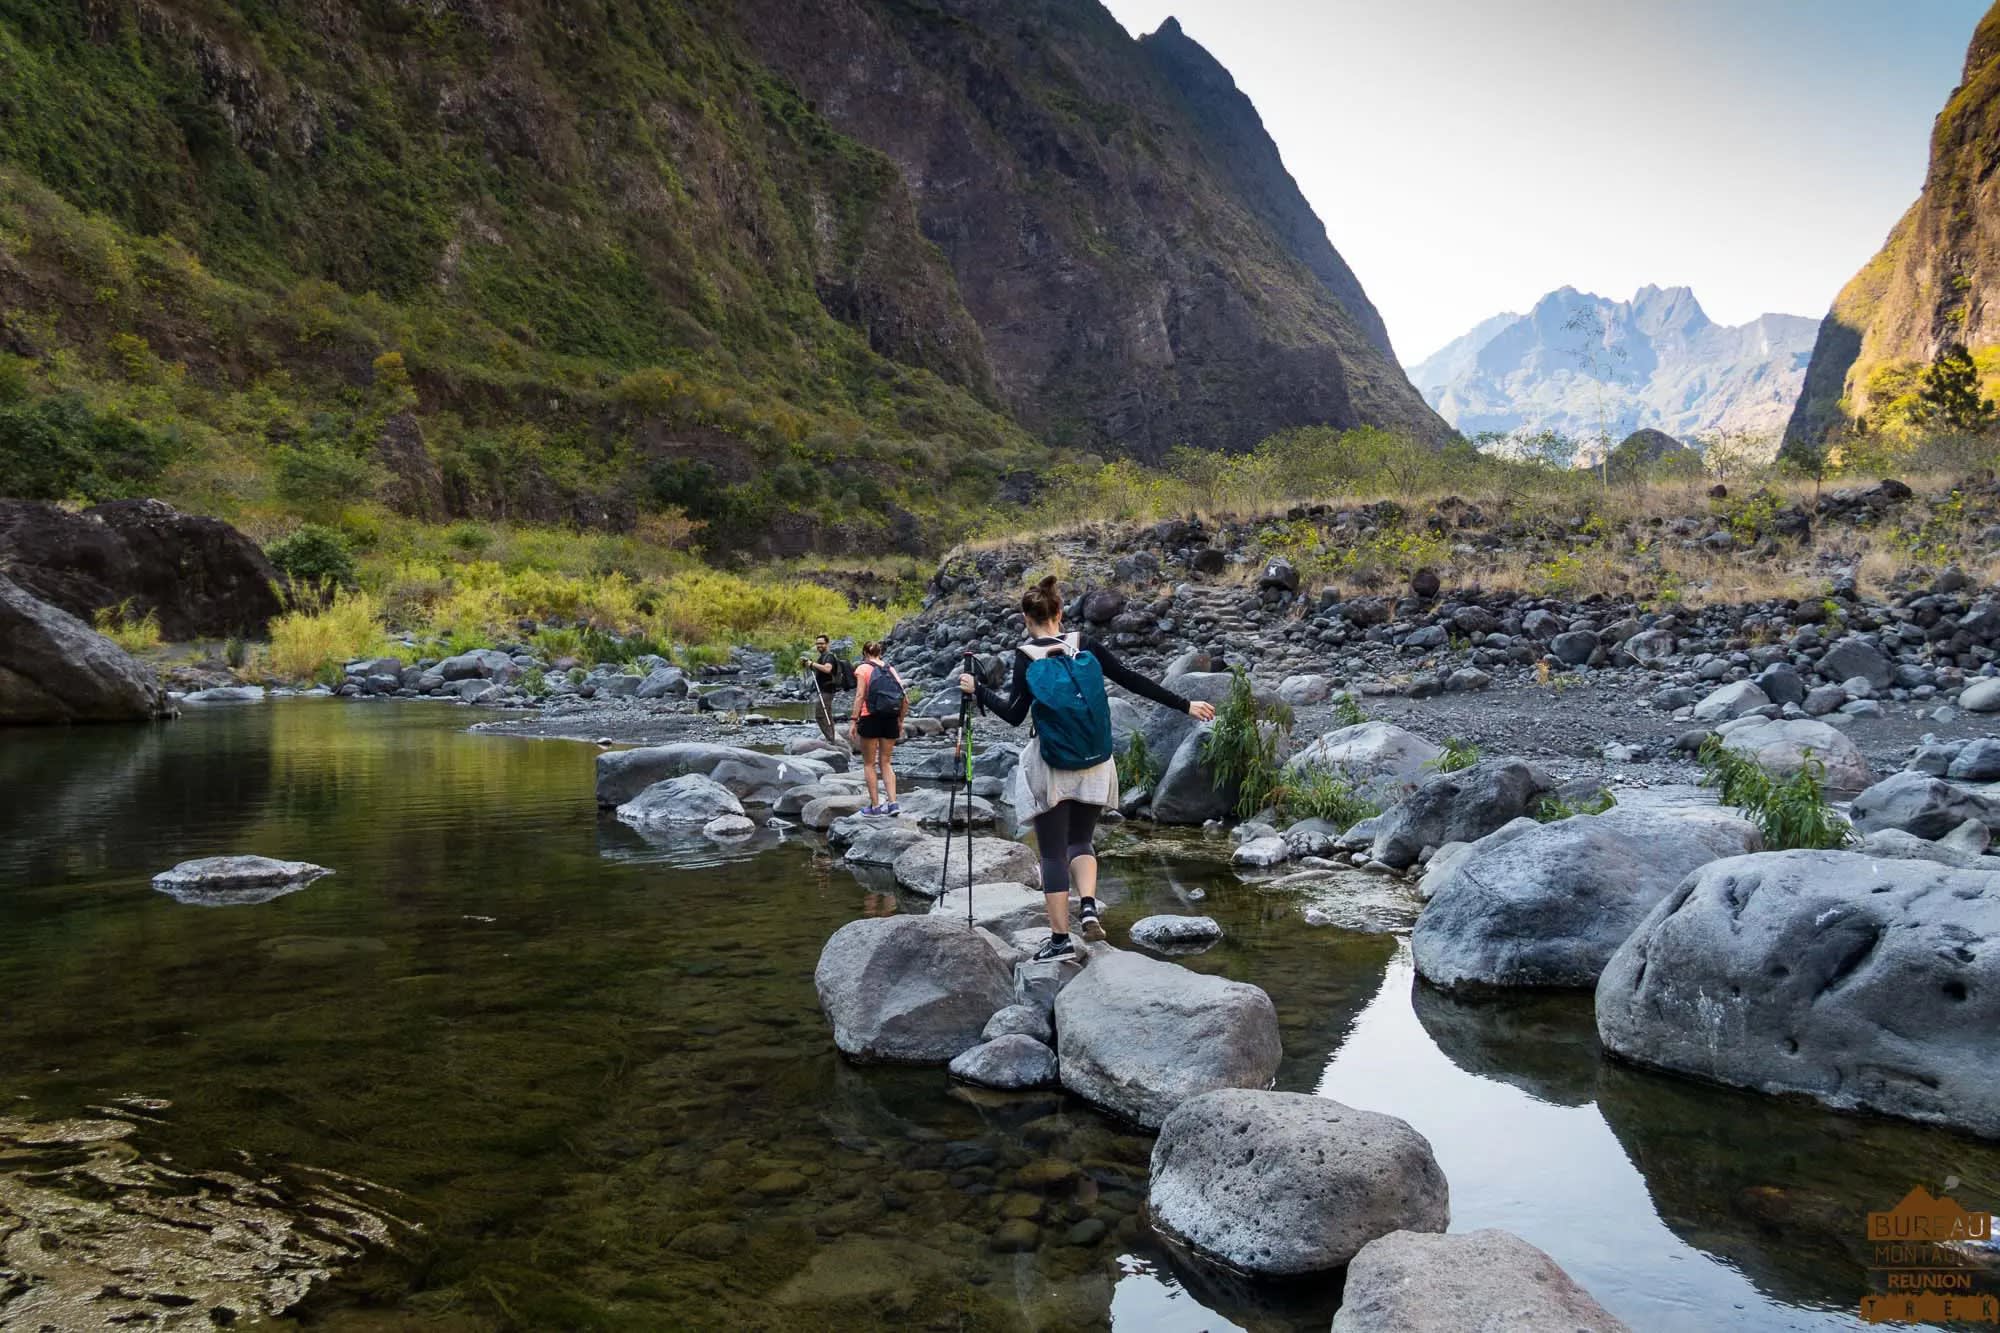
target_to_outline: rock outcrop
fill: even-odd
[[[242,533],[220,519],[186,514],[156,500],[119,500],[71,513],[50,504],[0,499],[0,570],[30,594],[90,624],[98,611],[123,606],[130,618],[155,615],[164,638],[174,641],[231,636],[262,637],[270,619],[282,610],[278,593],[281,577],[260,549]]]
[[[1405,1121],[1315,1095],[1227,1088],[1185,1100],[1165,1118],[1152,1154],[1148,1199],[1149,1220],[1162,1233],[1239,1271],[1261,1276],[1293,1277],[1339,1269],[1371,1240],[1401,1230],[1442,1232],[1450,1220],[1448,1187],[1427,1140]]]
[[[156,677],[117,645],[74,616],[32,596],[4,577],[0,577],[0,724],[133,721],[156,717],[164,708],[164,696]]]
[[[1100,945],[1093,948],[1086,968],[1055,998],[1054,1017],[1063,1086],[1083,1099],[1145,1127],[1156,1128],[1181,1102],[1220,1088],[1265,1088],[1275,1075],[1281,1051],[1275,1010],[1267,994],[1257,987],[1194,972],[1180,966]]]
[[[2000,1138],[2000,1064],[1993,1035],[2000,1030],[2000,876],[1918,860],[1890,860],[1854,852],[1768,852],[1714,862],[1696,872],[1657,906],[1608,963],[1595,994],[1598,1032],[1607,1050],[1636,1062],[1765,1092],[1804,1094],[1835,1108],[1881,1112]]]

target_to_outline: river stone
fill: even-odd
[[[2000,677],[1987,677],[1973,681],[1960,693],[1957,706],[1970,712],[1985,713],[2000,711]]]
[[[823,831],[839,819],[856,814],[868,806],[868,799],[865,793],[851,789],[817,797],[804,805],[799,812],[799,820],[805,827]]]
[[[1385,721],[1370,721],[1324,733],[1287,761],[1286,769],[1294,775],[1317,768],[1330,768],[1345,772],[1356,787],[1379,799],[1395,799],[1430,775],[1429,766],[1441,756],[1443,750],[1422,737]]]
[[[966,839],[958,836],[948,840],[941,836],[927,836],[905,848],[892,863],[896,882],[909,891],[930,897],[967,882]],[[984,882],[1014,882],[1034,886],[1040,883],[1040,865],[1033,851],[1022,844],[991,837],[972,838],[970,881],[975,885]],[[942,882],[948,873],[949,883]]]
[[[1899,829],[1882,829],[1868,834],[1862,839],[1859,849],[1863,854],[1893,859],[1931,861],[1958,868],[2000,870],[2000,858],[1991,858],[1946,843],[1922,838]]]
[[[1236,848],[1232,855],[1232,863],[1238,866],[1257,868],[1266,868],[1280,864],[1292,858],[1292,847],[1285,837],[1273,833],[1250,839]]]
[[[931,837],[913,822],[892,818],[850,816],[847,820],[838,821],[829,832],[830,837],[852,821],[866,826],[842,832],[845,842],[845,859],[854,864],[891,866],[906,849]]]
[[[833,1025],[837,1048],[854,1058],[907,1063],[944,1063],[981,1042],[983,1028],[993,1014],[1013,1001],[1012,978],[1005,964],[981,936],[958,921],[926,914],[855,919],[834,933],[822,951],[814,976],[821,1007]]]
[[[1827,681],[1844,682],[1855,677],[1864,677],[1872,688],[1879,690],[1888,688],[1893,680],[1893,670],[1890,662],[1874,644],[1857,635],[1847,635],[1828,648],[1817,664],[1819,672]]]
[[[972,885],[972,922],[1005,937],[1019,930],[1047,924],[1046,900],[1041,890],[1012,882],[989,882]],[[960,881],[932,904],[931,913],[962,922],[967,919],[967,886]]]
[[[109,639],[69,613],[34,598],[5,577],[0,577],[0,723],[58,723],[144,720],[159,715],[166,704],[156,675]]]
[[[1200,952],[1211,947],[1223,937],[1223,930],[1212,917],[1161,914],[1149,916],[1134,922],[1129,931],[1130,943],[1156,952],[1180,954]]]
[[[1599,639],[1595,633],[1587,631],[1568,631],[1556,635],[1550,640],[1549,649],[1552,656],[1565,665],[1578,666],[1588,664],[1599,648]]]
[[[1968,742],[1950,761],[1945,775],[1954,780],[1984,782],[2000,779],[2000,738],[1982,737]]]
[[[654,667],[640,682],[634,691],[634,697],[643,700],[654,700],[664,698],[683,698],[688,694],[690,686],[685,673],[681,668],[670,666]]]
[[[823,762],[807,757],[768,754],[744,748],[701,742],[677,743],[601,753],[596,759],[596,793],[599,806],[619,806],[655,783],[692,772],[713,777],[741,797],[764,788],[786,789],[825,778],[830,771]]]
[[[1772,701],[1758,685],[1746,680],[1722,685],[1706,696],[1695,705],[1691,716],[1697,721],[1712,722],[1734,719],[1768,706]]]
[[[448,682],[482,679],[510,682],[520,677],[522,670],[509,655],[494,649],[477,649],[443,659],[433,669]]]
[[[1053,1042],[1054,1032],[1049,1013],[1034,1006],[1016,1003],[1001,1009],[995,1013],[982,1030],[982,1036],[989,1041],[1003,1036],[1019,1034],[1029,1036],[1045,1044]]]
[[[1045,1043],[1029,1035],[1015,1033],[994,1038],[963,1052],[950,1061],[949,1071],[952,1076],[981,1086],[1004,1090],[1018,1090],[1057,1086],[1057,1056]]]
[[[1308,706],[1324,702],[1329,698],[1334,688],[1334,678],[1321,674],[1302,674],[1289,676],[1282,680],[1277,689],[1277,695],[1283,702],[1294,707]]]
[[[745,713],[752,707],[753,699],[748,689],[737,685],[722,685],[710,689],[700,694],[696,701],[697,710],[706,713]]]
[[[1467,1233],[1435,1234],[1401,1229],[1364,1244],[1348,1266],[1342,1303],[1333,1320],[1332,1333],[1629,1333],[1626,1325],[1607,1312],[1546,1253],[1509,1232],[1488,1228]]]
[[[1852,794],[1868,786],[1871,777],[1866,760],[1850,737],[1826,723],[1811,719],[1776,720],[1753,717],[1722,723],[1715,729],[1725,747],[1757,763],[1766,772],[1780,779],[1792,777],[1802,767],[1807,750],[1825,767],[1824,784],[1829,792]]]
[[[1750,824],[1719,812],[1613,809],[1600,815],[1575,815],[1459,858],[1419,917],[1411,941],[1414,964],[1427,981],[1447,990],[1490,987],[1590,988],[1607,961],[1649,911],[1694,869],[1713,860],[1761,850],[1761,838]]]
[[[1922,839],[1940,839],[1971,818],[1988,824],[2000,817],[2000,809],[1986,797],[1946,781],[1917,772],[1904,769],[1863,790],[1851,803],[1851,817],[1856,829],[1865,834],[1896,828]]]
[[[1988,872],[1843,852],[1790,851],[1731,858],[1702,867],[1659,904],[1607,965],[1596,993],[1597,1030],[1606,1049],[1633,1061],[1759,1091],[1804,1094],[1838,1109],[1874,1111],[2000,1137],[2000,1065],[1993,1035],[2000,1030],[2000,878]]]
[[[902,794],[899,799],[900,814],[927,826],[944,827],[949,813],[951,827],[962,829],[967,826],[969,810],[971,823],[977,828],[994,824],[995,814],[991,801],[962,791],[954,792],[944,789],[922,789]]]
[[[185,705],[199,706],[259,702],[266,700],[267,693],[264,687],[253,685],[237,685],[233,686],[220,686],[194,691],[182,696],[180,702]]]
[[[706,776],[690,773],[652,785],[627,802],[617,807],[616,814],[621,821],[633,824],[691,823],[702,824],[723,815],[744,815],[744,807],[731,791]]]
[[[722,814],[708,821],[702,828],[704,835],[716,840],[730,840],[748,837],[755,833],[756,825],[752,820],[742,814]]]
[[[185,904],[212,907],[260,905],[299,890],[332,871],[312,863],[280,860],[254,855],[226,855],[189,860],[153,877],[153,888]]]
[[[1191,1097],[1223,1087],[1264,1088],[1274,1077],[1281,1051],[1275,1010],[1267,994],[1255,986],[1193,972],[1178,965],[1099,945],[1093,948],[1083,974],[1062,988],[1053,1005],[1063,1085],[1075,1095],[1148,1128],[1157,1127],[1174,1108]]]
[[[798,817],[811,802],[825,797],[847,795],[860,791],[859,778],[831,777],[789,788],[781,794],[773,804],[773,813],[781,816]]]
[[[1448,1185],[1427,1140],[1404,1120],[1308,1094],[1229,1088],[1185,1099],[1165,1118],[1153,1150],[1147,1200],[1149,1221],[1160,1233],[1236,1270],[1258,1276],[1291,1277],[1339,1269],[1369,1241],[1397,1230],[1443,1231],[1449,1224]]]
[[[1433,775],[1403,802],[1381,816],[1371,851],[1372,858],[1397,870],[1413,865],[1425,848],[1441,846],[1452,841],[1473,841],[1527,813],[1529,805],[1551,785],[1547,775],[1519,758],[1495,758],[1452,772]]]

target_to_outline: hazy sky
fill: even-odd
[[[1970,35],[1988,0],[1105,0],[1130,31],[1148,33],[1170,14],[1226,66],[1255,104],[1299,185],[1385,319],[1400,358],[1411,365],[1494,312],[1526,309],[1539,295],[1565,284],[1624,300],[1643,283],[1690,286],[1714,319],[1737,324],[1769,310],[1819,317],[1919,192],[1932,120],[1957,82]]]

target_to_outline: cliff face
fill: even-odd
[[[1411,370],[1411,380],[1448,421],[1465,433],[1555,430],[1574,437],[1596,436],[1602,423],[1614,440],[1646,427],[1686,440],[1717,432],[1745,432],[1775,440],[1798,393],[1814,331],[1812,319],[1772,313],[1736,327],[1712,322],[1690,289],[1647,287],[1623,303],[1566,288],[1547,294],[1526,314],[1490,318]]]
[[[884,153],[900,167],[924,233],[943,251],[984,342],[1002,396],[1024,423],[1053,442],[1156,457],[1175,444],[1242,448],[1285,426],[1315,422],[1388,425],[1434,440],[1447,433],[1389,356],[1382,322],[1296,189],[1251,107],[1221,67],[1172,23],[1136,43],[1095,0],[829,0],[805,9],[779,0],[744,0],[736,14],[747,42],[843,133]]]
[[[1894,228],[1881,251],[1841,290],[1824,322],[1786,436],[1787,451],[1811,447],[1850,423],[1868,424],[1912,368],[1929,363],[1942,348],[1957,341],[1970,347],[1992,387],[1992,350],[2000,346],[2000,173],[2000,5],[1994,6],[1980,23],[1970,44],[1962,78],[1933,125],[1927,178],[1917,201]]]

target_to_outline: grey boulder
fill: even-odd
[[[1258,1276],[1291,1277],[1339,1269],[1372,1239],[1400,1230],[1443,1231],[1449,1224],[1449,1187],[1426,1139],[1401,1118],[1354,1108],[1316,1095],[1231,1088],[1189,1098],[1167,1115],[1152,1153],[1148,1198],[1148,1218],[1159,1232],[1235,1269]]]
[[[1853,826],[1864,835],[1894,828],[1924,839],[1943,838],[1969,819],[1991,824],[2000,814],[1992,800],[1942,779],[1904,769],[1867,788],[1854,798],[1850,808]]]
[[[1945,775],[1955,780],[1986,782],[2000,779],[2000,738],[1982,737],[1968,742],[1950,762]]]
[[[1592,988],[1608,959],[1653,908],[1694,869],[1716,859],[1762,850],[1761,838],[1750,824],[1717,811],[1667,812],[1615,809],[1602,814],[1573,816],[1458,858],[1418,919],[1411,941],[1415,966],[1427,981],[1447,990],[1512,987]]]
[[[1211,947],[1223,937],[1223,930],[1212,917],[1161,914],[1146,917],[1134,922],[1129,931],[1130,943],[1159,953],[1180,954],[1199,952]]]
[[[242,906],[267,902],[303,888],[332,871],[312,863],[280,860],[256,855],[224,855],[189,860],[152,877],[152,887],[181,902],[201,906]]]
[[[911,821],[873,817],[850,816],[847,820],[838,821],[829,831],[830,839],[845,845],[844,859],[854,864],[890,866],[914,844],[924,841],[930,836]]]
[[[1057,1086],[1057,1055],[1044,1042],[1026,1034],[1015,1033],[996,1037],[966,1050],[951,1060],[948,1070],[952,1076],[966,1082],[1001,1090],[1021,1090]]]
[[[0,723],[58,723],[144,720],[159,715],[165,707],[164,694],[155,676],[115,643],[69,613],[34,598],[6,578],[0,576]]]
[[[821,1007],[833,1026],[836,1045],[844,1053],[857,1059],[926,1064],[945,1063],[981,1042],[983,1029],[993,1014],[1013,1001],[1012,977],[1006,964],[981,935],[950,919],[921,915],[899,915],[853,920],[832,935],[823,949],[813,977]]]
[[[1874,1111],[2000,1138],[2000,1064],[1994,1039],[2000,1028],[2000,879],[1985,871],[1842,852],[1789,851],[1732,858],[1705,865],[1660,903],[1607,965],[1596,992],[1596,1025],[1605,1048],[1631,1061],[1765,1092],[1803,1094],[1838,1109]]]
[[[1054,1032],[1049,1011],[1032,1005],[1015,1003],[998,1010],[983,1028],[982,1035],[988,1041],[1008,1035],[1027,1035],[1045,1044],[1053,1042]]]
[[[1015,931],[1047,925],[1046,900],[1041,891],[1018,883],[1000,881],[974,884],[970,892],[970,916],[974,925],[983,927],[1003,937],[1011,936]],[[960,879],[932,904],[931,913],[962,922],[968,919],[968,887]]]
[[[1275,1075],[1281,1051],[1275,1009],[1266,993],[1257,987],[1199,973],[1132,952],[1096,946],[1082,975],[1063,988],[1055,1000],[1054,1011],[1063,1086],[1079,1097],[1147,1128],[1157,1128],[1170,1112],[1189,1098],[1224,1087],[1265,1088]]]
[[[1961,693],[1958,700],[1958,706],[1970,712],[1985,713],[2000,711],[2000,677],[1984,677],[1970,683]]]
[[[1775,778],[1788,779],[1801,770],[1809,756],[1823,766],[1825,787],[1832,792],[1852,794],[1869,785],[1870,773],[1866,760],[1851,739],[1831,725],[1812,719],[1777,720],[1748,716],[1718,725],[1716,731],[1726,748],[1749,759]]]
[[[686,823],[703,824],[724,815],[744,815],[744,807],[734,794],[708,777],[691,773],[654,784],[617,808],[617,817],[624,822],[639,825]]]
[[[1374,859],[1398,870],[1414,864],[1425,848],[1475,840],[1525,814],[1536,798],[1551,785],[1546,774],[1518,758],[1499,758],[1482,761],[1462,770],[1433,775],[1404,801],[1380,817],[1371,853]]]
[[[767,789],[786,789],[824,779],[831,771],[825,763],[809,757],[769,754],[745,748],[698,742],[677,743],[601,753],[596,760],[596,795],[599,806],[617,807],[655,783],[691,772],[710,776],[744,798]]]
[[[1734,719],[1769,705],[1772,701],[1759,686],[1749,681],[1739,681],[1719,686],[1695,705],[1692,715],[1696,721],[1713,722]]]
[[[1888,688],[1893,680],[1893,669],[1889,661],[1873,643],[1857,635],[1847,635],[1828,648],[1819,661],[1818,670],[1827,681],[1843,682],[1856,677],[1865,678],[1873,688],[1878,690]]]
[[[1430,775],[1429,766],[1439,758],[1443,750],[1422,737],[1388,722],[1372,721],[1324,733],[1287,761],[1286,768],[1292,775],[1317,769],[1331,769],[1345,773],[1357,788],[1380,798],[1395,799]]]
[[[988,882],[1013,882],[1032,886],[1040,884],[1040,869],[1037,855],[1023,844],[991,837],[976,837],[971,840],[971,868],[968,882],[966,838],[958,837],[927,836],[903,849],[892,864],[897,883],[909,891],[933,898],[955,886]]]
[[[1348,1267],[1341,1306],[1333,1320],[1332,1333],[1627,1333],[1627,1326],[1609,1313],[1543,1251],[1507,1231],[1488,1228],[1467,1233],[1435,1234],[1412,1230],[1395,1231],[1363,1245]]]
[[[2000,858],[1987,858],[1981,853],[1963,849],[1941,841],[1925,839],[1899,829],[1884,829],[1865,835],[1858,849],[1866,855],[1891,859],[1930,861],[1959,868],[2000,870]]]

